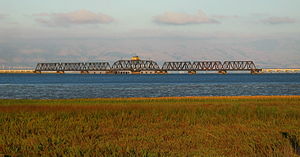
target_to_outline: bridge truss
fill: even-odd
[[[162,71],[190,71],[192,68],[192,63],[188,61],[184,61],[186,62],[165,62],[162,67]]]
[[[80,71],[82,72],[87,71],[85,72],[92,71],[108,71],[110,70],[110,66],[108,62],[79,62],[77,63],[38,63],[35,69],[36,72],[47,71],[55,71],[59,72],[70,71]]]
[[[190,73],[196,73],[196,71],[217,71],[220,73],[227,73],[227,71],[249,71],[252,73],[258,73],[262,70],[261,69],[257,69],[253,61],[226,61],[223,63],[220,61],[196,61],[192,63],[188,61],[184,61],[186,62],[165,62],[163,65],[161,70],[166,72],[169,71],[186,71]]]
[[[219,61],[197,61],[193,62],[192,66],[192,70],[195,71],[215,71],[222,70],[223,66],[221,62]]]
[[[129,71],[133,72],[150,71],[160,71],[160,69],[159,65],[155,62],[151,60],[118,60],[120,61],[116,61],[112,66],[111,71],[112,71],[116,73],[119,71]]]
[[[119,60],[115,62],[110,66],[108,62],[88,62],[66,63],[38,63],[35,69],[35,72],[40,73],[43,71],[55,71],[58,73],[63,73],[66,71],[79,71],[82,73],[89,73],[89,71],[104,71],[108,73],[120,73],[124,72],[129,73],[141,73],[145,72],[150,71],[154,73],[166,73],[169,71],[186,71],[189,73],[193,74],[199,71],[217,71],[220,73],[225,74],[229,71],[249,71],[252,73],[259,73],[263,69],[257,69],[253,61],[226,61],[222,63],[221,61],[198,61],[192,62],[188,61],[180,62],[177,61],[173,62],[164,62],[163,66],[160,68],[158,64],[151,60]]]
[[[237,71],[242,70],[252,70],[256,69],[256,67],[253,61],[225,61],[223,64],[222,69],[225,70]]]

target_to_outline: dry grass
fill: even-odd
[[[296,156],[290,140],[282,135],[282,131],[299,142],[300,136],[300,96],[257,96],[251,97],[237,96],[235,97],[193,97],[159,98],[126,98],[51,100],[0,100],[0,154],[32,156],[135,156]]]

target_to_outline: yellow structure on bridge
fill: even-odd
[[[136,60],[140,60],[139,56],[134,56],[130,59],[134,61]]]

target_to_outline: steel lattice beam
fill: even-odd
[[[256,67],[253,61],[226,61],[223,63],[222,70],[236,71],[245,70],[255,70],[256,68]]]
[[[116,62],[112,65],[112,71],[130,71],[134,72],[147,71],[160,71],[160,69],[157,63],[151,60],[120,60]]]
[[[222,63],[219,61],[195,61],[194,63],[193,61],[192,68],[195,71],[213,71],[222,70]]]
[[[77,63],[38,63],[35,69],[35,71],[108,71],[110,70],[110,66],[108,62],[85,62],[87,63],[81,62]]]
[[[38,63],[35,69],[36,72],[47,71],[55,71],[59,72],[70,71],[79,71],[83,72],[94,71],[111,71],[109,72],[128,71],[134,72],[149,71],[163,72],[172,71],[185,71],[192,72],[196,73],[196,71],[218,71],[224,73],[227,71],[251,71],[251,73],[257,73],[261,71],[261,69],[257,69],[253,61],[225,61],[222,65],[222,62],[218,61],[196,61],[192,63],[190,61],[178,62],[165,62],[161,69],[157,63],[151,60],[119,60],[114,63],[111,68],[108,62],[88,62],[66,63]]]
[[[165,62],[162,67],[162,71],[188,71],[192,70],[192,63],[188,61],[184,61],[186,62]]]

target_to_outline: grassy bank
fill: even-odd
[[[256,96],[252,97],[201,97],[179,98],[160,98],[96,99],[48,100],[0,100],[0,154],[34,156],[59,156],[63,155],[72,156],[80,156],[84,154],[90,156],[211,156],[297,156],[294,149],[300,141],[300,96]]]

